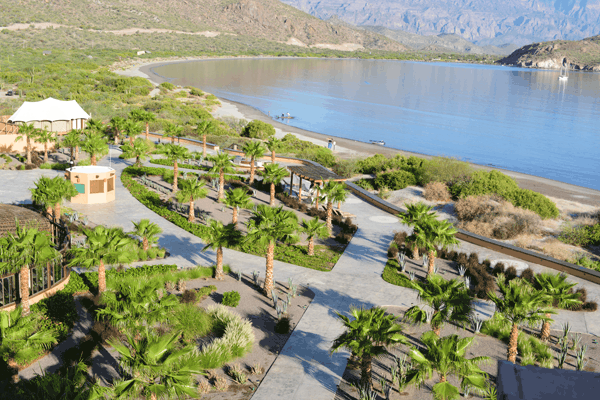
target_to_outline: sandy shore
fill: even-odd
[[[277,136],[281,137],[287,133],[291,133],[304,140],[308,140],[319,145],[327,145],[327,138],[333,138],[337,144],[335,153],[340,157],[345,158],[362,157],[377,154],[392,155],[399,154],[409,156],[413,155],[429,159],[433,156],[390,148],[381,146],[300,129],[277,121],[251,106],[224,99],[219,99],[222,103],[222,107],[213,113],[217,117],[223,117],[227,116],[251,120],[255,119],[270,123],[276,128]],[[515,179],[520,187],[536,191],[550,197],[567,200],[588,205],[600,206],[600,191],[531,175],[470,163],[474,168],[486,170],[496,169]],[[165,60],[137,64],[115,72],[127,76],[137,76],[146,78],[156,85],[165,81],[165,78],[153,72],[153,68],[175,62],[185,62],[196,61],[191,59],[183,60]],[[200,58],[196,60],[206,60],[206,58]]]

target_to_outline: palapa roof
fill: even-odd
[[[20,227],[35,227],[42,231],[50,232],[51,228],[51,225],[47,218],[40,214],[25,207],[4,204],[0,204],[0,237],[5,236],[9,233],[16,234],[16,225],[17,221]]]
[[[307,164],[309,165],[295,166],[289,166],[287,167],[290,172],[304,179],[314,182],[322,182],[330,180],[337,181],[345,181],[346,179],[340,176],[318,164]]]

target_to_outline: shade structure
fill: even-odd
[[[14,123],[18,122],[29,123],[35,121],[67,121],[83,119],[88,120],[90,117],[75,100],[67,101],[63,101],[52,98],[49,98],[44,100],[36,102],[29,102],[25,101],[21,107],[10,117],[8,121]]]

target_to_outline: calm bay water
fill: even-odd
[[[295,117],[289,124],[308,130],[367,142],[372,139],[385,141],[387,147],[433,155],[452,156],[483,165],[489,165],[600,190],[600,73],[571,73],[566,84],[558,81],[558,72],[503,67],[460,64],[399,62],[395,61],[301,59],[232,59],[173,64],[154,68],[155,73],[174,79],[174,83],[199,87],[220,97],[247,104],[273,116],[288,112]]]

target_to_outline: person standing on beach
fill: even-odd
[[[335,151],[336,144],[335,139],[332,143],[333,150]]]

